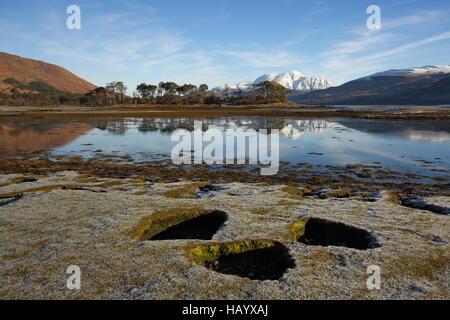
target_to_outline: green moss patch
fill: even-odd
[[[290,195],[291,197],[296,198],[302,198],[306,195],[310,194],[311,192],[311,190],[306,188],[298,188],[290,186],[285,186],[287,187],[284,187],[280,190]]]
[[[210,183],[202,182],[195,182],[197,183],[192,183],[184,185],[183,186],[172,189],[165,192],[164,195],[169,198],[180,199],[195,199],[197,198],[197,194],[200,190],[200,189],[210,185]]]
[[[76,185],[49,185],[47,186],[39,187],[23,190],[19,192],[12,192],[8,193],[0,194],[0,199],[9,198],[20,197],[24,195],[26,193],[32,193],[37,192],[35,193],[44,192],[50,192],[54,190],[81,190],[82,188]]]
[[[337,190],[332,190],[321,192],[319,192],[318,197],[322,199],[335,198],[347,198],[351,196],[351,192],[349,190],[345,189],[341,189]]]

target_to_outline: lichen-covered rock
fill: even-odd
[[[284,186],[286,187],[281,188],[281,192],[282,191],[295,198],[301,198],[305,196],[306,195],[311,194],[312,191],[310,189],[306,188],[301,188],[289,186]]]
[[[317,193],[318,197],[322,199],[335,198],[347,198],[351,196],[351,192],[349,190],[345,189],[341,189],[337,190],[324,190],[320,191]]]
[[[21,193],[21,197],[8,202],[9,198],[2,199],[0,210],[0,298],[9,299],[449,299],[450,277],[449,216],[380,201],[362,201],[351,198],[329,198],[325,201],[309,195],[296,198],[281,190],[286,186],[233,183],[225,184],[226,188],[214,191],[214,197],[187,198],[166,196],[167,191],[189,183],[173,184],[140,182],[135,179],[114,179],[83,176],[73,172],[34,177],[38,180],[0,186],[1,194]],[[364,250],[335,245],[323,246],[310,241],[306,243],[299,242],[299,233],[305,226],[302,220],[311,218],[331,221],[367,231],[377,239],[379,246]],[[144,241],[160,232],[216,210],[227,213],[227,222],[216,230],[210,240],[192,239],[175,239],[168,241]],[[288,268],[254,268],[254,261],[265,261],[272,254],[279,257],[278,252],[249,250],[259,245],[229,252],[229,259],[219,260],[226,248],[236,248],[229,243],[245,244],[250,240],[256,243],[281,244],[295,264]],[[81,267],[81,290],[66,290],[67,270],[72,264]],[[373,265],[381,267],[382,290],[367,290],[367,268]],[[450,197],[427,197],[426,202],[446,208],[450,207]],[[196,260],[187,252],[186,248],[200,248]],[[224,248],[218,258],[216,249],[209,256],[203,248],[216,248]],[[214,263],[218,260],[218,266],[206,267],[202,260]],[[7,183],[11,177],[0,175],[0,181]],[[198,189],[198,185],[193,183],[192,189]],[[56,188],[48,186],[76,186]]]

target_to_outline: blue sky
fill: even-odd
[[[210,87],[252,80],[265,73],[298,70],[307,75],[321,75],[338,84],[372,73],[388,69],[437,64],[449,64],[450,40],[450,2],[439,0],[389,0],[385,1],[313,0],[221,0],[171,0],[83,1],[79,0],[65,1],[58,0],[26,1],[0,1],[0,51],[57,64],[99,86],[113,80],[124,81],[132,90],[139,82],[156,83],[163,81],[174,81],[178,83],[207,83]],[[366,10],[369,5],[377,5],[381,7],[382,27],[380,31],[369,31],[366,26],[367,15]],[[81,8],[81,30],[69,30],[66,26],[67,17],[66,8],[73,3]]]

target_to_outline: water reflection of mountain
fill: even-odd
[[[339,119],[335,121],[342,126],[364,132],[374,134],[388,134],[410,140],[434,142],[450,142],[450,124],[444,121],[440,122],[438,121],[430,122],[390,121],[362,120],[346,119]]]
[[[323,131],[332,125],[332,123],[328,121],[324,120],[299,120],[295,121],[291,121],[283,127],[280,131],[280,133],[289,138],[293,139],[297,139],[301,136],[306,133],[319,133]]]
[[[305,133],[320,133],[333,123],[326,120],[295,120],[259,118],[242,119],[238,118],[229,118],[225,119],[201,119],[204,131],[211,127],[223,129],[231,129],[235,128],[260,130],[261,129],[278,129],[281,134],[289,138],[296,139]],[[141,119],[126,119],[109,121],[102,126],[96,127],[116,135],[122,135],[126,133],[127,129],[133,127],[142,132],[156,132],[170,134],[177,129],[185,129],[193,132],[195,119],[189,118],[143,118]]]

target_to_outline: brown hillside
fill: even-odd
[[[9,78],[13,78],[23,83],[28,83],[32,81],[41,81],[58,89],[66,92],[83,94],[95,88],[95,86],[70,72],[67,70],[58,66],[40,61],[24,58],[18,56],[0,52],[0,92],[8,91],[9,85],[4,83],[2,80]]]

